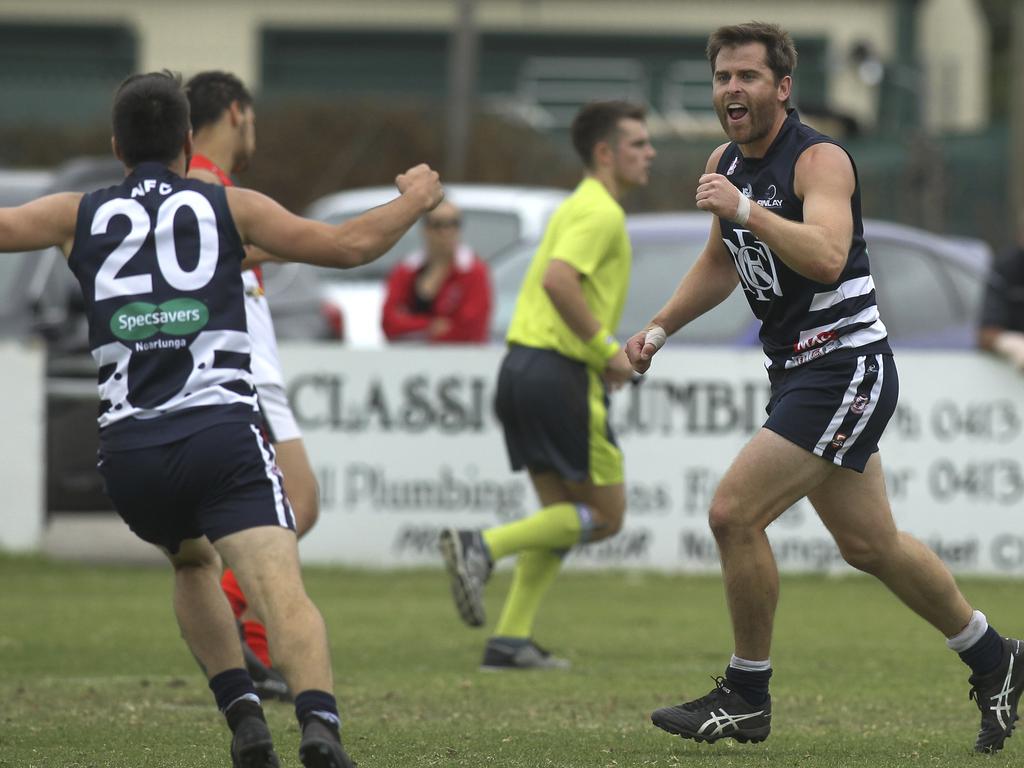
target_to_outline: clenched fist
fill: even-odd
[[[419,164],[398,175],[395,180],[395,184],[401,193],[420,200],[424,212],[431,210],[439,204],[444,196],[444,190],[439,178],[439,174],[426,164]]]
[[[733,221],[737,220],[739,211],[742,204],[740,191],[724,176],[720,174],[715,173],[702,175],[699,180],[695,198],[697,207],[725,219]]]

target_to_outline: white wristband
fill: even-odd
[[[750,214],[751,206],[750,200],[744,194],[740,193],[739,202],[737,206],[737,211],[733,221],[740,226],[746,225]]]
[[[664,329],[659,326],[655,325],[647,330],[644,341],[644,346],[651,344],[657,349],[659,349],[666,343],[667,335]]]

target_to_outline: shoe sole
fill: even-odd
[[[445,529],[440,536],[439,545],[449,577],[452,597],[459,615],[463,622],[472,627],[484,626],[485,614],[481,597],[472,587],[466,571],[463,549],[457,533],[450,529]]]
[[[1002,750],[1006,739],[1011,738],[1013,734],[1020,717],[1017,711],[1024,687],[1024,675],[1014,684],[1015,694],[1009,703],[1013,717],[1007,729],[1001,735],[1001,739],[996,735],[994,743],[982,745],[976,742],[974,748],[975,752],[981,754],[993,754]],[[1016,663],[1024,663],[1024,654],[1015,656]]]
[[[1013,721],[1006,731],[1003,735],[1001,740],[990,745],[980,746],[976,743],[974,749],[977,754],[994,754],[1002,750],[1006,740],[1012,737],[1018,721],[1021,717],[1015,713]]]
[[[339,756],[335,750],[328,743],[320,741],[313,741],[300,745],[299,752],[300,761],[305,768],[355,768],[355,764]]]
[[[731,738],[741,743],[759,743],[765,741],[770,734],[770,726],[746,731],[738,731],[731,733],[712,736],[707,736],[683,729],[673,723],[666,721],[660,721],[652,715],[652,723],[657,727],[669,733],[685,739],[691,739],[698,743],[706,743],[711,744],[719,740]]]
[[[233,768],[280,768],[279,760],[270,741],[248,744],[237,757],[233,757]]]
[[[504,672],[508,671],[517,672],[539,671],[546,672],[566,672],[570,670],[570,667],[558,666],[542,666],[538,665],[534,666],[498,665],[480,665],[479,671],[484,672]]]

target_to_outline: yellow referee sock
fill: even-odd
[[[508,555],[532,549],[567,550],[580,541],[581,535],[581,519],[575,504],[564,502],[545,507],[528,517],[486,530],[482,534],[494,563]]]
[[[542,599],[555,579],[560,569],[564,552],[534,549],[522,552],[518,557],[511,588],[506,599],[493,636],[511,638],[528,638],[532,636],[533,625]]]

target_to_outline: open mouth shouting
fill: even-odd
[[[726,104],[726,112],[729,118],[729,122],[734,124],[742,121],[748,114],[748,108],[743,104],[736,102],[730,102]]]

